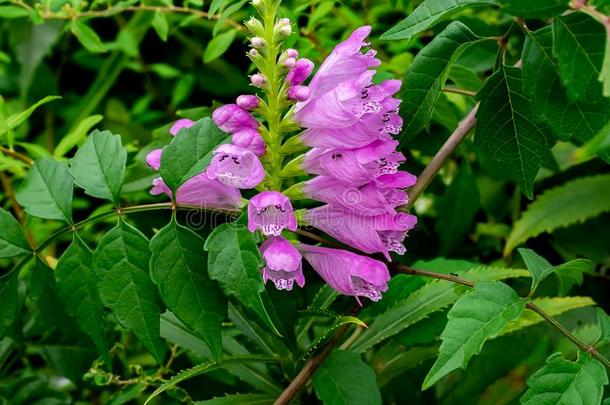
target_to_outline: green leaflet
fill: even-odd
[[[25,110],[19,113],[14,114],[7,117],[6,119],[0,120],[0,137],[10,130],[15,128],[29,118],[34,111],[40,106],[47,103],[62,98],[59,96],[47,96],[37,102]]]
[[[0,234],[0,258],[5,258],[27,254],[31,254],[31,249],[19,224],[15,218],[8,212],[0,207],[0,228],[2,231]]]
[[[407,70],[402,92],[401,116],[404,118],[403,133],[411,137],[429,125],[433,113],[433,109],[448,75],[450,67],[467,45],[484,39],[477,36],[463,23],[456,21],[450,24],[417,54]]]
[[[554,141],[546,126],[535,123],[531,101],[523,92],[522,73],[520,68],[510,67],[502,65],[499,70],[490,77],[477,95],[480,103],[477,113],[477,124],[475,130],[475,142],[482,146],[488,157],[496,162],[510,174],[520,187],[524,194],[531,199],[533,195],[533,183],[540,167]]]
[[[236,224],[222,224],[211,233],[205,243],[205,250],[209,252],[208,259],[208,270],[210,277],[218,282],[227,295],[232,295],[245,306],[253,310],[269,328],[277,334],[282,335],[278,329],[279,322],[267,295],[265,289],[259,269],[264,265],[257,245],[252,235],[246,228]]]
[[[85,118],[80,122],[69,133],[64,136],[54,149],[53,154],[54,158],[61,158],[74,147],[82,143],[86,137],[88,132],[98,123],[104,119],[103,115],[96,114]]]
[[[238,405],[242,404],[255,405],[270,405],[274,403],[277,398],[266,394],[230,394],[224,397],[214,398],[210,400],[200,401],[195,402],[195,405]]]
[[[355,353],[341,350],[334,350],[321,365],[313,376],[312,380],[315,391],[319,399],[321,399],[324,405],[347,405],[351,404],[368,405],[382,404],[381,395],[377,386],[375,373],[367,364],[362,361],[361,356]]]
[[[99,198],[111,200],[118,207],[121,189],[125,176],[126,169],[127,151],[122,145],[120,135],[114,135],[109,131],[102,131],[94,130],[89,136],[84,144],[70,161],[70,172],[74,178],[77,185],[85,190],[88,195]]]
[[[602,308],[597,308],[597,321],[600,331],[599,340],[595,343],[599,346],[606,344],[610,341],[610,317]]]
[[[0,277],[0,338],[3,337],[8,327],[9,327],[14,323],[17,318],[19,306],[19,301],[17,289],[18,287],[18,272],[14,272],[7,274]]]
[[[208,44],[204,53],[203,58],[204,63],[208,63],[222,56],[229,48],[233,42],[236,32],[235,30],[230,30],[214,37]]]
[[[150,260],[151,276],[159,288],[160,294],[168,308],[186,325],[207,342],[216,360],[221,360],[223,351],[221,335],[221,325],[227,314],[227,301],[217,283],[208,276],[207,270],[204,266],[207,261],[207,256],[202,248],[204,240],[191,230],[180,225],[174,219],[150,240],[151,255]]]
[[[156,287],[151,280],[149,274],[149,241],[139,230],[120,220],[118,224],[103,237],[94,253],[93,260],[93,267],[98,280],[98,287],[101,299],[105,306],[109,307],[121,325],[133,331],[138,338],[159,363],[163,362],[166,347],[160,336],[160,322],[159,317],[163,306]]]
[[[549,275],[553,273],[554,267],[544,258],[536,254],[533,250],[524,248],[519,248],[518,251],[526,265],[532,276],[532,282],[529,296],[533,295],[534,292],[539,284]]]
[[[513,249],[530,238],[545,232],[551,232],[556,229],[568,226],[588,219],[610,210],[610,175],[600,175],[581,178],[568,182],[561,186],[546,191],[527,207],[519,220],[515,223],[511,233],[508,238],[504,250],[504,255],[508,255]]]
[[[502,10],[513,15],[526,18],[540,18],[542,19],[552,17],[558,15],[568,8],[569,0],[498,0],[504,6]]]
[[[521,404],[532,405],[538,405],[542,403],[596,405],[601,403],[604,387],[608,383],[608,379],[605,367],[588,353],[579,352],[578,360],[574,362],[564,359],[560,353],[555,353],[547,359],[547,364],[528,379],[528,390],[521,399]]]
[[[208,116],[196,122],[192,127],[182,129],[178,135],[174,137],[169,145],[163,148],[159,172],[167,186],[175,192],[181,184],[201,172],[208,165],[212,158],[212,151],[220,144],[226,142],[229,138],[227,134],[218,129]]]
[[[383,40],[388,40],[409,39],[421,32],[428,29],[440,21],[453,15],[466,8],[495,5],[495,1],[491,0],[425,0],[406,18],[379,37]]]
[[[55,277],[57,288],[57,293],[68,313],[75,318],[82,331],[86,333],[91,339],[106,363],[110,365],[110,359],[108,355],[109,345],[105,335],[105,316],[97,288],[96,279],[92,269],[92,252],[76,234],[73,241],[60,258],[55,271]]]
[[[528,300],[519,297],[515,291],[507,285],[500,282],[485,282],[477,284],[473,290],[459,299],[449,311],[447,326],[441,335],[442,343],[439,350],[439,357],[424,380],[422,389],[430,388],[439,380],[450,372],[466,366],[472,356],[479,353],[485,341],[498,335],[507,324],[520,316]]]
[[[153,20],[152,20],[151,24],[153,28],[161,40],[165,42],[167,41],[169,29],[169,24],[168,19],[166,14],[160,10],[156,10],[154,14]]]
[[[50,157],[43,157],[34,163],[17,193],[16,198],[19,204],[23,206],[28,213],[41,218],[62,220],[72,224],[72,202],[74,181],[68,170],[67,165]]]
[[[89,52],[96,53],[102,53],[107,51],[106,47],[101,40],[94,30],[87,25],[82,21],[77,19],[73,19],[70,24],[70,29],[72,33],[78,40]]]

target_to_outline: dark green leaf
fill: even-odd
[[[102,131],[94,130],[89,136],[84,144],[70,161],[70,171],[74,178],[77,185],[84,189],[87,194],[98,198],[109,199],[118,206],[121,189],[125,176],[126,169],[127,151],[122,145],[120,135],[114,135],[109,131]]]
[[[423,389],[431,387],[439,380],[450,372],[466,366],[472,356],[479,353],[486,340],[497,336],[508,323],[518,318],[523,311],[527,300],[519,297],[516,292],[505,284],[500,282],[478,283],[472,291],[459,299],[449,311],[447,326],[441,335],[442,343],[439,350],[439,357],[424,380]]]
[[[31,249],[19,224],[13,216],[8,212],[1,208],[0,209],[0,229],[2,230],[0,234],[0,258],[5,258],[27,254],[31,254]]]
[[[212,152],[221,143],[228,141],[227,134],[218,129],[210,118],[206,117],[196,122],[192,127],[181,130],[178,135],[174,137],[169,145],[164,148],[161,160],[160,173],[167,186],[174,191],[183,183],[192,177],[203,171],[212,159]]]
[[[570,98],[576,100],[597,99],[602,92],[602,88],[598,80],[602,66],[607,35],[605,28],[591,17],[583,13],[573,13],[563,16],[559,16],[553,20],[553,53],[558,61],[559,72],[562,82],[567,88]]]
[[[234,224],[224,224],[217,227],[209,236],[205,244],[205,249],[209,252],[208,259],[208,271],[211,278],[218,281],[221,287],[227,295],[232,295],[244,305],[254,311],[274,333],[279,334],[275,312],[269,301],[261,276],[260,269],[263,265],[263,261],[253,235],[244,227]]]
[[[22,123],[40,106],[47,103],[62,98],[59,96],[47,96],[37,102],[24,111],[11,115],[4,120],[0,121],[0,136],[4,135],[8,131],[15,128]]]
[[[163,300],[169,309],[186,325],[190,328],[206,342],[217,360],[222,359],[223,350],[221,336],[221,324],[227,314],[227,301],[217,283],[209,278],[205,265],[207,261],[207,256],[203,250],[204,240],[192,231],[180,225],[173,219],[171,223],[162,229],[152,239],[150,243],[151,255],[150,261],[151,275],[154,281],[158,286]]]
[[[230,30],[218,35],[211,40],[208,44],[206,48],[205,52],[203,56],[204,63],[208,63],[218,58],[224,54],[228,49],[232,43],[235,37],[236,31],[234,30]]]
[[[214,398],[209,400],[195,402],[195,405],[240,405],[244,404],[253,405],[272,405],[277,398],[270,396],[267,394],[230,394],[223,397]]]
[[[312,379],[314,388],[319,399],[321,399],[324,405],[345,405],[352,404],[367,405],[382,404],[381,395],[377,386],[375,372],[366,364],[361,359],[360,355],[350,352],[339,350],[335,350],[326,359],[315,373]]]
[[[60,258],[55,271],[55,278],[57,282],[57,292],[67,311],[70,315],[74,316],[80,327],[92,340],[105,361],[110,364],[108,353],[109,346],[105,334],[105,319],[103,307],[97,288],[95,275],[92,269],[92,253],[76,234],[72,243]]]
[[[157,289],[149,277],[149,241],[141,232],[121,220],[118,225],[108,232],[101,240],[94,254],[93,265],[98,281],[98,286],[102,302],[110,308],[121,325],[133,331],[138,338],[160,364],[163,360],[166,347],[160,336],[160,316],[162,305]]]
[[[583,273],[592,273],[592,266],[591,261],[584,259],[576,259],[554,267],[555,274],[559,277],[559,295],[566,295],[574,285],[581,285],[583,281]]]
[[[6,275],[0,276],[0,338],[4,336],[6,329],[12,325],[15,321],[17,319],[19,306],[18,295],[18,277],[19,273],[15,271]]]
[[[530,295],[532,295],[539,285],[546,277],[554,272],[555,268],[545,259],[534,252],[533,250],[524,248],[519,248],[518,251],[526,265],[532,276],[532,284],[530,290]]]
[[[538,405],[542,403],[596,405],[601,403],[604,387],[608,382],[607,374],[603,365],[587,353],[580,352],[577,362],[565,360],[560,353],[556,353],[549,357],[545,366],[529,378],[527,382],[529,388],[521,400],[521,404],[532,405]]]
[[[505,169],[517,183],[528,198],[532,198],[534,180],[539,169],[553,143],[550,135],[545,127],[535,123],[531,102],[523,93],[523,87],[520,68],[502,66],[499,70],[490,77],[476,97],[481,101],[477,114],[477,122],[475,136],[475,141],[483,147],[487,155]]]
[[[74,181],[65,163],[57,161],[50,157],[43,157],[34,163],[17,193],[17,200],[25,209],[30,214],[41,218],[62,220],[72,224],[72,201]]]
[[[504,6],[503,10],[513,15],[528,18],[548,18],[558,15],[568,8],[569,0],[498,0]]]
[[[496,2],[492,0],[425,0],[405,19],[382,35],[380,39],[387,40],[409,39],[420,32],[428,29],[440,21],[453,15],[458,12],[467,8],[493,5]]]
[[[73,19],[70,24],[70,29],[73,34],[84,47],[89,51],[93,53],[99,53],[106,52],[106,48],[100,38],[95,32],[94,30],[87,25],[82,21],[78,19]]]
[[[599,340],[595,343],[599,346],[606,344],[610,342],[610,317],[602,308],[597,308],[597,322],[600,329],[600,335]]]
[[[401,113],[404,119],[404,133],[412,136],[428,126],[433,112],[433,108],[440,94],[448,75],[450,66],[457,58],[466,46],[480,39],[463,23],[456,21],[449,25],[416,55],[413,61],[409,66],[403,86],[402,96]]]
[[[444,255],[451,251],[462,239],[464,235],[468,230],[480,206],[479,194],[476,182],[469,165],[464,163],[442,197],[438,202],[439,205],[438,210],[439,214],[436,227],[437,232],[441,240],[440,254]]]

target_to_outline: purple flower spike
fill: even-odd
[[[299,85],[304,82],[311,73],[314,67],[314,63],[310,60],[305,58],[300,58],[302,59],[297,60],[295,66],[287,75],[286,79],[291,86]]]
[[[146,162],[148,166],[155,170],[159,170],[162,151],[162,149],[156,149],[147,154],[146,158]]]
[[[273,191],[265,191],[256,195],[250,200],[248,208],[248,228],[250,232],[255,232],[259,227],[265,235],[270,236],[270,235],[279,236],[284,228],[295,232],[297,228],[297,221],[290,201],[286,196],[279,192]]]
[[[387,292],[390,275],[387,266],[382,262],[344,250],[298,244],[297,248],[318,274],[334,289],[342,294],[354,296],[361,305],[359,297],[366,297],[374,301],[379,301],[382,297],[382,292]]]
[[[194,123],[195,122],[189,119],[181,119],[177,121],[176,121],[169,130],[170,134],[174,136],[178,134],[181,129],[186,128],[190,128]]]
[[[295,280],[299,287],[303,287],[305,283],[304,276],[302,270],[302,256],[293,245],[282,237],[273,236],[265,241],[260,247],[261,253],[265,261],[266,266],[261,269],[264,282],[272,280],[278,290],[292,290]]]
[[[251,110],[257,108],[259,104],[259,100],[257,96],[253,95],[239,95],[236,100],[236,104],[240,107],[246,110]]]
[[[241,204],[241,197],[239,189],[225,185],[216,180],[210,180],[205,173],[201,173],[188,180],[177,189],[176,202],[179,205],[186,205],[215,208],[239,208]],[[153,180],[153,187],[150,191],[151,195],[165,194],[171,198],[172,196],[171,190],[163,182],[162,178],[158,177]]]
[[[222,131],[230,133],[234,133],[246,128],[257,129],[259,124],[250,113],[239,106],[235,104],[227,104],[216,109],[212,116],[214,122]]]
[[[229,186],[245,189],[253,188],[262,182],[265,176],[265,171],[258,157],[250,150],[235,145],[223,144],[218,147],[214,152],[214,156],[206,172],[210,179],[217,179],[221,182]]]
[[[250,128],[246,128],[233,134],[232,139],[232,144],[250,150],[258,156],[264,155],[266,145],[259,132]]]

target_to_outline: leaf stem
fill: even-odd
[[[0,146],[0,152],[1,152],[8,156],[12,157],[21,161],[31,166],[34,162],[32,159],[25,155],[21,153],[17,152],[12,149],[7,148],[2,146]]]

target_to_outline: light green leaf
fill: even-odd
[[[45,157],[36,161],[32,166],[20,188],[17,192],[16,198],[19,204],[23,206],[28,213],[41,218],[62,220],[72,224],[72,203],[74,180],[70,174],[65,163],[57,161],[50,157]]]
[[[94,254],[93,265],[98,281],[98,286],[102,302],[110,308],[121,325],[133,331],[140,341],[151,353],[159,363],[163,362],[166,347],[160,336],[160,314],[163,306],[156,287],[152,282],[149,276],[149,241],[140,231],[120,220],[118,225],[108,232],[101,240]]]
[[[209,251],[208,260],[208,271],[211,278],[219,282],[221,287],[227,295],[232,295],[245,306],[253,310],[274,333],[281,335],[276,325],[279,325],[275,311],[267,296],[260,272],[263,262],[257,245],[251,233],[244,227],[233,224],[222,224],[211,233],[205,243],[205,250]]]
[[[226,357],[221,364],[215,361],[210,361],[182,371],[172,377],[158,388],[149,396],[145,402],[145,405],[158,395],[184,381],[217,369],[234,364],[250,362],[269,362],[278,361],[275,357],[256,355],[245,355],[241,356]]]
[[[55,271],[55,276],[58,296],[63,303],[68,313],[75,318],[82,331],[86,333],[94,343],[105,362],[109,365],[110,361],[108,353],[109,345],[105,335],[105,316],[102,303],[100,299],[96,283],[96,279],[92,269],[92,253],[75,233],[74,240],[60,258]]]
[[[534,252],[533,250],[524,248],[519,248],[518,251],[526,265],[526,266],[532,275],[532,282],[529,295],[531,296],[537,288],[540,283],[549,275],[553,273],[555,269],[548,261]]]
[[[208,10],[209,17],[210,19],[212,15],[216,14],[219,9],[221,9],[221,7],[227,3],[227,0],[212,0]]]
[[[606,344],[610,342],[610,317],[602,308],[597,308],[596,312],[597,314],[597,322],[601,333],[598,340],[597,339],[596,345],[599,346]]]
[[[73,19],[70,24],[70,29],[74,36],[75,35],[79,42],[89,51],[93,53],[102,53],[107,51],[106,47],[101,40],[94,30],[87,25],[82,21],[78,19]]]
[[[228,396],[215,398],[209,400],[201,401],[197,401],[193,404],[198,405],[240,405],[244,404],[253,405],[272,405],[277,398],[270,396],[267,394],[229,394]]]
[[[19,306],[19,300],[17,288],[18,288],[18,272],[17,271],[0,276],[0,339],[4,336],[5,332],[15,321],[17,319]]]
[[[0,120],[0,136],[2,136],[8,131],[15,128],[26,120],[38,107],[51,101],[56,100],[62,98],[59,96],[47,96],[34,104],[24,111],[12,115],[8,117],[4,120]]]
[[[174,217],[170,224],[161,229],[152,239],[150,243],[151,254],[150,261],[151,275],[154,281],[158,286],[163,300],[169,309],[186,325],[206,342],[217,360],[221,361],[223,352],[221,333],[221,325],[227,314],[227,301],[217,283],[209,278],[205,265],[207,261],[207,256],[203,250],[204,240],[192,231],[178,224]]]
[[[121,188],[125,177],[126,168],[127,152],[122,144],[120,135],[114,135],[109,131],[102,131],[94,130],[89,136],[84,144],[70,161],[70,171],[74,177],[76,184],[85,190],[88,195],[113,201],[115,205],[119,204]]]
[[[376,383],[376,374],[367,364],[362,361],[361,356],[355,353],[335,349],[320,366],[313,376],[312,381],[317,395],[324,405],[347,405],[351,404],[368,405],[382,404],[381,395]]]
[[[601,403],[604,387],[608,383],[608,379],[605,367],[588,353],[579,352],[578,360],[574,362],[564,359],[559,352],[549,357],[545,366],[528,379],[527,384],[529,388],[521,399],[521,404],[530,405],[538,405],[542,403],[563,404],[597,405]]]
[[[3,6],[0,6],[0,18],[12,19],[17,18],[28,17],[30,14],[30,12],[24,8],[19,6],[7,5]]]
[[[527,240],[544,232],[551,232],[556,229],[579,223],[605,212],[610,211],[610,175],[600,175],[575,179],[560,186],[548,190],[529,205],[519,220],[515,223],[511,233],[508,238],[504,251],[504,255],[508,255],[514,248]]]
[[[388,40],[409,39],[419,33],[430,28],[440,21],[453,15],[467,8],[495,5],[495,1],[491,0],[425,0],[406,18],[379,37],[383,40]]]
[[[465,368],[472,356],[478,354],[486,341],[498,335],[507,324],[520,316],[528,300],[519,297],[515,291],[507,285],[500,282],[478,283],[473,290],[459,299],[449,311],[447,326],[441,335],[442,343],[439,350],[439,357],[424,380],[423,389],[431,387],[439,380],[450,372],[460,368]]]
[[[554,141],[546,127],[535,123],[531,101],[523,93],[522,73],[520,68],[503,66],[489,78],[484,86],[476,96],[481,101],[477,113],[477,123],[475,131],[475,142],[482,146],[488,157],[496,162],[510,174],[520,187],[524,194],[531,199],[533,195],[533,183],[541,164],[545,159]]]
[[[61,158],[74,147],[80,144],[85,138],[90,129],[103,119],[103,115],[92,115],[83,120],[72,130],[65,136],[61,140],[53,152],[53,156],[57,158]]]
[[[212,158],[212,152],[219,144],[227,142],[230,138],[216,126],[210,118],[206,117],[196,122],[192,127],[183,129],[174,137],[169,145],[164,147],[161,159],[160,173],[166,185],[175,192],[181,184],[197,174],[203,171],[210,162]]]
[[[31,254],[31,249],[19,224],[15,218],[8,212],[1,208],[0,209],[0,229],[2,230],[0,233],[0,258],[5,258],[27,254]]]
[[[417,54],[407,70],[402,92],[401,114],[404,120],[404,133],[411,137],[429,125],[433,113],[433,108],[445,83],[451,66],[465,48],[470,44],[481,39],[471,32],[469,28],[458,20],[450,24]]]
[[[610,97],[610,40],[607,39],[610,38],[610,26],[606,25],[604,26],[607,32],[607,35],[605,43],[604,54],[602,65],[598,79],[602,84],[602,93],[604,97]]]
[[[557,59],[561,79],[567,90],[571,100],[581,100],[594,99],[602,93],[602,88],[598,80],[600,76],[603,62],[607,34],[605,28],[591,17],[583,13],[572,13],[567,15],[554,18],[552,27],[553,33],[553,53]]]
[[[579,149],[576,153],[577,158],[583,159],[599,154],[604,150],[605,156],[610,155],[610,119],[605,126],[588,142]]]
[[[360,353],[388,338],[397,334],[410,326],[436,312],[452,304],[465,293],[469,291],[468,287],[445,281],[438,280],[428,283],[402,300],[395,302],[393,306],[383,313],[375,317],[369,326],[355,342],[350,350]],[[529,277],[528,270],[487,267],[479,267],[463,273],[462,277],[475,282],[492,281],[516,277]]]
[[[503,11],[504,11],[515,16],[527,18],[537,18],[546,19],[560,14],[568,8],[569,0],[499,0],[499,3],[503,5]]]
[[[162,41],[166,42],[168,37],[169,28],[169,24],[167,16],[163,11],[157,10],[154,14],[153,20],[152,20],[151,24],[157,34]]]
[[[235,37],[236,31],[234,30],[230,30],[218,35],[211,40],[208,44],[204,53],[203,58],[204,63],[208,63],[218,58],[224,54],[228,49],[232,43]]]

